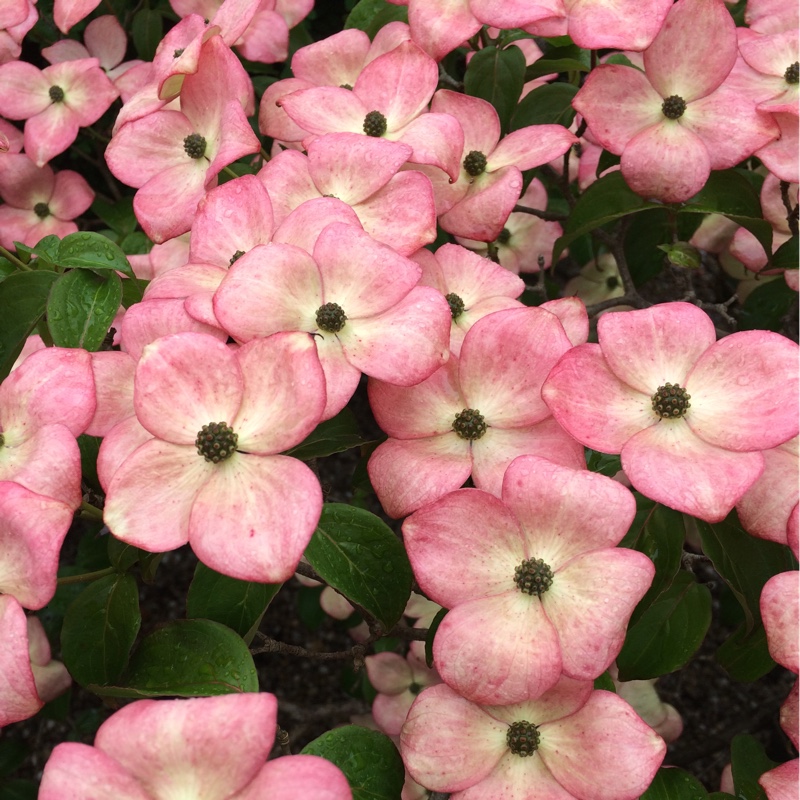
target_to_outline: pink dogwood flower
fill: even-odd
[[[34,617],[26,617],[23,609],[12,595],[2,595],[0,599],[0,640],[3,645],[0,649],[0,727],[29,718],[39,711],[43,705],[63,693],[72,682],[63,663],[52,660],[49,642],[40,621]]]
[[[38,14],[35,4],[35,0],[6,0],[0,10],[0,64],[15,60],[21,55],[21,44],[24,38],[38,20]]]
[[[48,165],[37,167],[27,155],[9,153],[0,158],[0,196],[6,203],[0,207],[0,245],[8,249],[14,250],[14,240],[32,247],[47,235],[65,236],[79,230],[74,220],[89,208],[95,196],[87,181],[78,173],[70,170],[62,170],[57,173]]]
[[[277,731],[277,700],[269,693],[244,693],[200,698],[168,700],[139,700],[124,707],[107,719],[97,731],[94,746],[70,742],[57,745],[45,766],[39,796],[41,800],[64,800],[65,796],[77,798],[117,797],[126,800],[158,800],[169,797],[189,796],[211,800],[256,800],[267,797],[283,800],[290,798],[313,798],[317,800],[353,800],[347,779],[335,765],[319,757],[303,755],[283,757],[266,763]]]
[[[779,334],[765,331],[744,331],[716,341],[715,325],[705,312],[688,303],[667,303],[647,309],[604,314],[598,321],[598,344],[583,344],[566,354],[549,375],[541,394],[560,424],[582,444],[605,453],[621,453],[623,469],[637,490],[665,505],[714,523],[724,518],[761,474],[765,464],[761,453],[798,435],[797,345]]]
[[[731,168],[779,136],[776,125],[769,116],[756,110],[754,102],[725,82],[736,61],[738,50],[735,23],[722,0],[679,0],[671,7],[661,30],[644,53],[644,71],[625,66],[604,64],[591,72],[572,104],[585,119],[593,135],[608,151],[621,156],[621,170],[629,186],[638,194],[668,202],[684,202],[702,188],[712,170]]]
[[[0,114],[14,120],[27,120],[24,133],[25,151],[39,168],[66,149],[76,140],[80,127],[86,127],[96,122],[118,96],[118,92],[100,67],[97,58],[86,58],[53,65],[40,70],[28,62],[14,61],[0,66],[0,84],[4,87],[0,97]]]
[[[413,513],[403,524],[403,537],[419,587],[436,602],[449,609],[437,630],[433,645],[434,663],[445,682],[465,698],[482,704],[505,705],[539,697],[555,685],[562,673],[578,680],[594,680],[607,669],[621,650],[630,614],[649,587],[656,570],[645,554],[616,547],[633,520],[636,505],[630,491],[612,479],[582,470],[572,470],[533,456],[520,456],[505,471],[501,499],[477,489],[459,489]]]
[[[618,695],[602,690],[593,691],[591,682],[579,682],[563,677],[555,687],[537,700],[505,706],[481,706],[466,700],[445,684],[423,690],[412,707],[401,734],[401,752],[407,770],[415,780],[433,791],[450,792],[450,800],[542,797],[563,800],[635,800],[648,788],[664,757],[667,745]]]
[[[104,519],[115,537],[152,552],[162,552],[189,543],[202,561],[219,572],[243,580],[280,583],[291,577],[318,522],[322,500],[319,482],[305,463],[277,454],[299,443],[315,428],[325,404],[324,377],[310,337],[282,333],[233,350],[206,334],[182,333],[164,337],[146,347],[137,365],[134,384],[134,405],[138,421],[152,438],[143,442],[136,427],[124,429],[131,442],[107,488]],[[126,450],[126,438],[116,439],[113,428],[102,444],[101,452],[111,447]],[[159,508],[159,526],[152,526],[152,507]]]

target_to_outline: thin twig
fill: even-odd
[[[515,205],[512,211],[512,213],[516,212],[530,214],[546,221],[563,221],[567,219],[567,215],[562,214],[555,212],[550,212],[519,205]]]
[[[792,236],[798,236],[798,209],[800,206],[796,205],[792,209],[791,201],[789,195],[790,183],[786,181],[781,181],[780,184],[781,197],[785,208],[787,212],[787,222]]]

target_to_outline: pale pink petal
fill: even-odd
[[[530,796],[529,786],[536,786],[536,800],[570,800],[575,797],[562,788],[549,771],[541,758],[521,758],[512,754],[507,750],[504,757],[490,775],[479,783],[458,795],[458,800],[481,800],[485,797],[501,797],[505,800],[527,800]]]
[[[608,366],[621,381],[640,392],[650,395],[667,382],[685,387],[687,378],[702,354],[716,342],[715,328],[710,317],[697,306],[687,303],[665,303],[645,309],[604,314],[598,321],[598,339]]]
[[[52,104],[49,94],[50,82],[45,74],[34,66],[24,61],[11,61],[0,66],[0,78],[3,83],[3,96],[0,100],[0,114],[10,119],[20,120],[29,118],[41,113]]]
[[[64,152],[76,139],[80,125],[72,113],[63,103],[53,103],[44,111],[31,118],[26,122],[24,131],[25,151],[31,158],[37,166],[41,167],[58,155]]]
[[[246,785],[256,775],[270,751],[275,735],[277,701],[273,695],[266,693],[236,693],[213,697],[161,701],[141,700],[123,707],[101,725],[95,739],[96,748],[115,759],[154,797],[166,797],[191,792],[194,796],[221,800]]]
[[[409,159],[409,163],[437,167],[444,171],[452,181],[458,180],[461,168],[461,161],[463,149],[463,131],[459,122],[452,115],[439,113],[423,113],[392,133],[391,136],[412,147],[413,152]]]
[[[321,420],[329,419],[342,410],[357,389],[361,376],[361,371],[347,360],[337,336],[327,336],[315,335],[316,348],[325,377],[325,385],[327,401]]]
[[[316,197],[303,202],[286,216],[273,234],[273,242],[293,245],[311,254],[322,231],[333,223],[341,223],[360,228],[361,224],[355,211],[348,205],[334,198]]]
[[[300,754],[273,760],[264,765],[258,774],[248,786],[239,793],[231,797],[231,800],[263,800],[266,796],[271,800],[297,800],[301,798],[314,798],[314,800],[351,800],[352,796],[349,784],[343,773],[332,763],[318,756]]]
[[[776,333],[765,331],[744,331],[722,338],[703,354],[689,375],[685,386],[691,396],[691,406],[685,420],[696,434],[713,445],[737,451],[770,449],[796,436],[798,431],[798,403],[800,396],[798,381],[798,346],[790,340]],[[736,419],[736,425],[731,425],[731,419]]]
[[[219,572],[241,580],[265,583],[282,583],[291,577],[317,525],[322,506],[322,493],[317,479],[312,471],[300,461],[283,456],[259,456],[236,453],[233,457],[214,470],[209,480],[202,488],[192,508],[190,526],[190,542],[199,559]]]
[[[94,19],[88,24],[84,33],[84,40],[88,49],[92,56],[98,58],[101,67],[107,70],[117,66],[124,59],[127,46],[127,37],[122,26],[114,15],[108,14]]]
[[[505,594],[469,601],[452,608],[442,621],[434,639],[434,662],[439,673],[446,683],[467,699],[484,704],[507,705],[540,696],[557,682],[561,672],[561,649],[556,631],[547,617],[538,598],[524,594],[513,585]],[[513,582],[513,572],[509,571],[509,582]]]
[[[336,132],[348,132],[363,133],[363,123],[368,112],[375,109],[365,107],[363,102],[351,90],[335,87],[314,87],[293,92],[281,98],[277,103],[297,126],[312,134],[320,135]]]
[[[378,694],[372,704],[372,716],[381,731],[390,736],[399,736],[409,710],[416,697],[411,691],[407,690],[399,694],[390,695],[386,694]]]
[[[134,404],[139,421],[155,435],[177,444],[193,445],[202,425],[223,422],[230,424],[237,414],[241,405],[244,385],[241,369],[234,354],[221,342],[204,334],[184,333],[161,338],[145,348],[137,366],[135,381]]]
[[[431,112],[449,114],[456,118],[462,127],[464,135],[464,156],[475,149],[488,157],[496,147],[500,138],[500,122],[497,113],[492,105],[483,99],[448,90],[438,90],[434,96],[431,105]]]
[[[640,51],[648,47],[661,28],[665,17],[672,5],[672,0],[618,0],[614,2],[594,2],[590,0],[572,2],[569,14],[569,35],[579,47],[593,50],[607,48]]]
[[[369,38],[363,31],[354,28],[342,31],[315,43],[299,49],[292,58],[292,71],[297,78],[318,85],[340,86],[344,84],[354,85],[357,78],[360,73],[370,46]]]
[[[386,513],[393,518],[402,517],[460,487],[471,473],[472,461],[469,442],[458,437],[454,431],[430,438],[407,440],[390,439],[379,446],[372,455],[368,463],[368,471],[371,482]]]
[[[575,346],[587,342],[589,334],[589,318],[584,303],[576,297],[564,297],[544,302],[540,307],[556,315],[559,319],[571,344]]]
[[[104,520],[115,538],[153,552],[162,552],[179,547],[189,541],[189,520],[196,497],[205,483],[219,466],[205,460],[193,446],[179,446],[153,438],[141,445],[115,471],[109,485],[104,510]],[[153,525],[153,508],[159,508],[158,525]],[[149,498],[148,503],[140,502],[145,495]]]
[[[29,658],[27,627],[25,613],[13,595],[1,595],[0,600],[0,631],[2,635],[3,647],[0,653],[0,728],[24,720],[36,714],[43,705],[36,688]]]
[[[94,199],[94,193],[84,177],[68,169],[64,169],[56,173],[53,195],[47,205],[50,207],[50,212],[61,219],[74,219],[84,213],[89,207]]]
[[[62,33],[66,34],[72,26],[86,17],[99,5],[100,0],[56,0],[53,12],[56,25]]]
[[[542,603],[548,618],[557,631],[563,658],[563,672],[570,677],[581,680],[593,680],[606,670],[622,648],[631,614],[651,584],[655,571],[652,561],[642,553],[621,548],[596,550],[578,556],[555,572],[552,586],[542,597]]]
[[[800,758],[795,758],[773,769],[766,772],[757,780],[766,793],[769,800],[795,800],[800,784]]]
[[[798,113],[775,113],[772,118],[780,127],[780,139],[769,144],[759,150],[756,155],[770,171],[781,180],[793,183],[800,183],[800,158],[798,154]]]
[[[133,399],[133,390],[136,362],[126,353],[111,351],[99,351],[91,354],[93,375],[97,393],[97,409],[85,433],[91,436],[104,436],[118,423],[134,414]]]
[[[736,453],[716,447],[695,436],[683,419],[662,419],[656,424],[639,432],[623,447],[621,455],[623,469],[635,488],[647,496],[667,506],[710,522],[717,522],[722,520],[761,474],[764,462],[760,452]]]
[[[409,687],[413,680],[413,676],[410,664],[403,656],[393,652],[383,652],[365,657],[365,663],[368,677],[371,684],[377,692],[389,695],[395,695],[403,693]]]
[[[435,60],[439,61],[446,55],[473,36],[480,29],[482,24],[474,15],[465,0],[447,0],[433,4],[424,0],[412,0],[409,4],[409,22],[414,40],[420,46]]]
[[[666,753],[666,744],[652,729],[641,720],[626,702],[611,692],[595,691],[584,706],[573,715],[541,726],[541,742],[537,753],[559,783],[571,794],[596,800],[635,800],[648,788]]]
[[[513,587],[514,570],[526,558],[518,522],[500,499],[479,490],[459,489],[415,512],[403,524],[403,538],[415,576],[424,592],[435,602],[448,609],[470,601],[504,593]],[[469,536],[470,547],[464,547],[465,536]],[[469,535],[479,530],[481,535]]]
[[[122,463],[143,443],[154,438],[146,429],[142,427],[134,414],[120,422],[105,435],[101,444],[97,460],[97,467],[98,477],[103,490],[107,493],[113,475]]]
[[[312,88],[315,84],[295,78],[287,78],[270,85],[263,94],[259,110],[259,129],[264,135],[269,136],[280,142],[298,142],[305,138],[308,132],[292,120],[280,105],[282,98],[297,91]]]
[[[760,600],[760,609],[767,636],[770,654],[778,663],[797,674],[800,663],[798,632],[800,594],[797,571],[789,571],[773,576],[764,586]]]
[[[563,126],[554,124],[543,125],[530,126],[511,132],[502,139],[492,153],[488,155],[488,163],[487,168],[493,171],[512,164],[523,171],[542,165],[564,154],[578,139]]]
[[[798,692],[800,688],[800,682],[796,681],[787,698],[781,707],[780,712],[780,721],[781,727],[797,749],[800,736],[798,732],[798,716],[799,710],[798,705],[799,701]]]
[[[644,54],[645,71],[656,90],[665,98],[678,94],[687,103],[709,94],[720,85],[730,72],[736,60],[738,49],[735,22],[723,3],[680,0],[669,11],[660,32]]]
[[[423,280],[425,284],[434,286],[445,294],[452,292],[458,295],[464,302],[467,310],[484,298],[499,295],[516,298],[524,291],[524,283],[520,278],[490,261],[458,245],[444,244],[436,252],[435,258],[442,275],[442,286]]]

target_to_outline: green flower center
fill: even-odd
[[[65,95],[63,90],[59,85],[54,85],[49,88],[49,96],[52,102],[63,102]]]
[[[346,84],[341,84],[339,88],[347,89],[348,90],[352,91],[353,89],[352,85],[345,83]]]
[[[455,320],[464,312],[465,308],[464,302],[456,293],[448,293],[445,297],[450,308],[452,319]]]
[[[687,105],[681,96],[673,95],[664,100],[662,107],[662,111],[665,116],[670,119],[678,119],[685,113]]]
[[[485,434],[487,427],[483,417],[478,410],[470,409],[465,409],[456,415],[452,424],[452,428],[460,438],[472,441],[480,439]]]
[[[229,265],[233,265],[238,259],[245,255],[245,251],[237,250],[231,257],[229,261]]]
[[[537,726],[525,720],[512,723],[509,728],[507,734],[507,744],[512,754],[522,757],[528,757],[533,755],[538,748],[540,740],[540,735]]]
[[[41,202],[35,204],[33,209],[35,213],[39,218],[44,219],[49,216],[51,212],[47,203]]]
[[[474,150],[468,153],[463,162],[463,167],[468,174],[473,177],[477,177],[485,171],[487,164],[487,158],[482,152]]]
[[[193,159],[199,159],[205,155],[206,145],[206,139],[198,133],[192,133],[184,139],[184,149],[188,156]]]
[[[235,453],[238,440],[238,436],[226,422],[205,424],[197,435],[195,442],[198,454],[202,456],[207,462],[219,463],[228,459]]]
[[[541,597],[551,586],[553,582],[553,573],[549,565],[541,559],[527,559],[515,568],[514,581],[521,592]]]
[[[667,383],[657,389],[656,393],[652,397],[652,407],[657,416],[664,418],[676,418],[685,416],[691,405],[689,401],[691,396],[687,393],[685,389],[676,384]]]
[[[374,110],[366,115],[363,125],[363,130],[366,135],[373,137],[381,137],[387,131],[387,119],[381,112]]]
[[[786,69],[784,77],[787,83],[792,84],[797,84],[800,80],[800,62],[796,61]]]
[[[345,324],[347,317],[341,306],[335,303],[326,303],[317,310],[316,315],[316,322],[319,329],[331,333],[336,333],[342,330]]]
[[[4,447],[5,446],[5,442],[4,435],[1,431],[0,434],[0,448]]]
[[[508,243],[511,237],[511,232],[507,228],[503,228],[496,240],[496,243],[504,245]]]

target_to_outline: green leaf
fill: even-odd
[[[760,624],[760,597],[764,584],[774,575],[794,568],[792,557],[788,547],[751,536],[743,530],[734,511],[722,522],[711,524],[697,519],[696,523],[700,535],[703,551],[711,560],[716,570],[731,589],[744,612],[747,633]]]
[[[286,454],[302,460],[309,460],[313,458],[322,457],[345,451],[363,444],[365,440],[360,435],[357,422],[353,413],[348,407],[334,417],[319,424],[315,429],[303,442],[288,450]]]
[[[10,261],[4,257],[0,256],[0,281],[4,280],[8,276],[17,272],[17,267]]]
[[[617,659],[620,680],[652,679],[673,671],[686,664],[703,641],[711,621],[711,596],[707,587],[697,584],[693,575],[686,572],[679,572],[668,589],[663,592],[640,617],[638,622],[629,628],[625,643]]]
[[[82,348],[92,352],[99,350],[118,311],[122,297],[122,287],[120,277],[112,271],[102,275],[87,269],[73,269],[59,277],[52,287],[46,309],[48,326],[54,342],[59,347]]]
[[[537,78],[554,73],[579,72],[589,72],[589,66],[578,60],[573,58],[548,58],[541,58],[527,67],[525,73],[525,82],[531,81]]]
[[[511,131],[537,124],[559,124],[569,128],[574,119],[575,111],[572,107],[571,103],[578,90],[576,86],[568,83],[553,83],[538,87],[524,97],[519,103],[513,113],[510,126]]]
[[[594,680],[594,689],[598,690],[603,690],[615,693],[617,693],[616,685],[608,671],[608,669]]]
[[[382,27],[390,22],[399,20],[408,23],[407,7],[394,5],[382,0],[360,0],[347,17],[344,25],[344,29],[357,28],[366,32],[371,40]]]
[[[118,574],[104,577],[92,583],[82,591],[66,612],[61,637],[63,660],[73,678],[82,686],[110,684],[117,680],[125,668],[131,648],[138,633],[141,622],[137,584],[131,576]]]
[[[525,58],[520,47],[511,46],[503,50],[493,47],[486,47],[474,54],[467,67],[464,82],[464,87],[466,94],[486,100],[495,108],[500,119],[502,133],[508,131],[511,118],[521,94],[525,80]]]
[[[102,438],[83,434],[77,438],[81,456],[81,465],[83,480],[92,488],[96,491],[102,492],[102,490],[97,473],[97,459]]]
[[[142,231],[135,231],[125,235],[118,242],[120,249],[127,255],[137,255],[148,254],[152,248],[153,243]]]
[[[749,294],[744,304],[744,314],[740,324],[740,330],[766,329],[780,332],[783,327],[783,319],[797,303],[797,293],[788,286],[784,279],[779,278],[774,280],[766,281]]]
[[[50,266],[54,264],[60,241],[58,236],[52,234],[42,238],[30,251],[30,255],[35,255],[40,263],[43,262]],[[40,268],[39,264],[34,264],[35,268]]]
[[[702,783],[689,773],[681,769],[672,767],[668,768],[662,767],[657,773],[649,788],[641,795],[640,800],[704,800],[709,796]]]
[[[621,463],[619,455],[611,455],[605,454],[586,448],[586,461],[588,470],[601,474],[607,477],[612,477],[618,473],[621,469]]]
[[[38,793],[38,785],[35,781],[26,779],[14,779],[3,783],[0,787],[0,800],[36,800]]]
[[[796,270],[800,261],[800,254],[799,249],[800,237],[793,236],[779,247],[773,255],[772,262],[772,266],[777,269],[783,269]]]
[[[50,288],[59,276],[55,272],[44,271],[36,272],[15,272],[0,283],[0,381],[9,374],[27,339],[42,317],[44,313]]]
[[[646,200],[635,193],[628,187],[620,172],[613,172],[597,180],[579,198],[569,217],[564,224],[564,234],[555,242],[553,257],[554,263],[572,240],[601,226],[627,215],[661,207],[660,205]],[[532,97],[538,89],[527,96]]]
[[[145,288],[149,282],[143,279],[129,278],[122,280],[122,299],[121,303],[126,309],[142,301]]]
[[[779,765],[766,756],[763,746],[753,736],[746,734],[740,734],[733,738],[731,746],[731,769],[734,786],[737,798],[743,798],[747,800],[767,800],[766,794],[758,782],[761,775]]]
[[[612,153],[606,150],[603,150],[600,155],[595,175],[599,178],[606,170],[613,166],[619,165],[621,160],[620,156]]]
[[[397,623],[403,612],[411,592],[412,574],[407,555],[401,541],[383,521],[370,512],[344,504],[324,504],[319,524],[305,552],[306,557],[319,575],[328,583],[381,622],[387,632]]]
[[[353,725],[331,730],[308,744],[301,753],[323,757],[339,767],[349,782],[353,795],[353,800],[398,800],[403,787],[405,773],[401,757],[392,741],[383,733]]]
[[[115,244],[100,233],[92,232],[79,232],[70,234],[62,239],[59,246],[56,261],[59,266],[69,268],[78,268],[98,270],[115,270],[133,278],[132,269],[123,251]]]
[[[173,620],[145,637],[131,658],[130,665],[120,686],[89,687],[107,696],[139,698],[169,696],[189,697],[196,696],[210,696],[238,692],[258,692],[258,682],[253,658],[242,638],[229,628],[210,619]]]
[[[131,196],[121,198],[114,203],[110,203],[100,198],[96,198],[92,204],[91,209],[100,219],[114,231],[122,236],[132,233],[137,228],[137,221],[133,209],[133,200]]]
[[[249,644],[269,604],[283,584],[267,584],[242,581],[220,574],[200,562],[197,566],[187,596],[187,617],[209,619],[223,624],[235,631]]]
[[[744,622],[717,650],[715,656],[716,660],[728,673],[735,680],[742,682],[752,682],[759,679],[771,671],[777,665],[769,653],[767,637],[763,625],[756,626],[748,635]]]
[[[162,17],[159,11],[145,8],[138,11],[135,15],[132,22],[131,31],[134,44],[139,58],[145,61],[152,61],[158,45],[162,39],[163,33]]]

